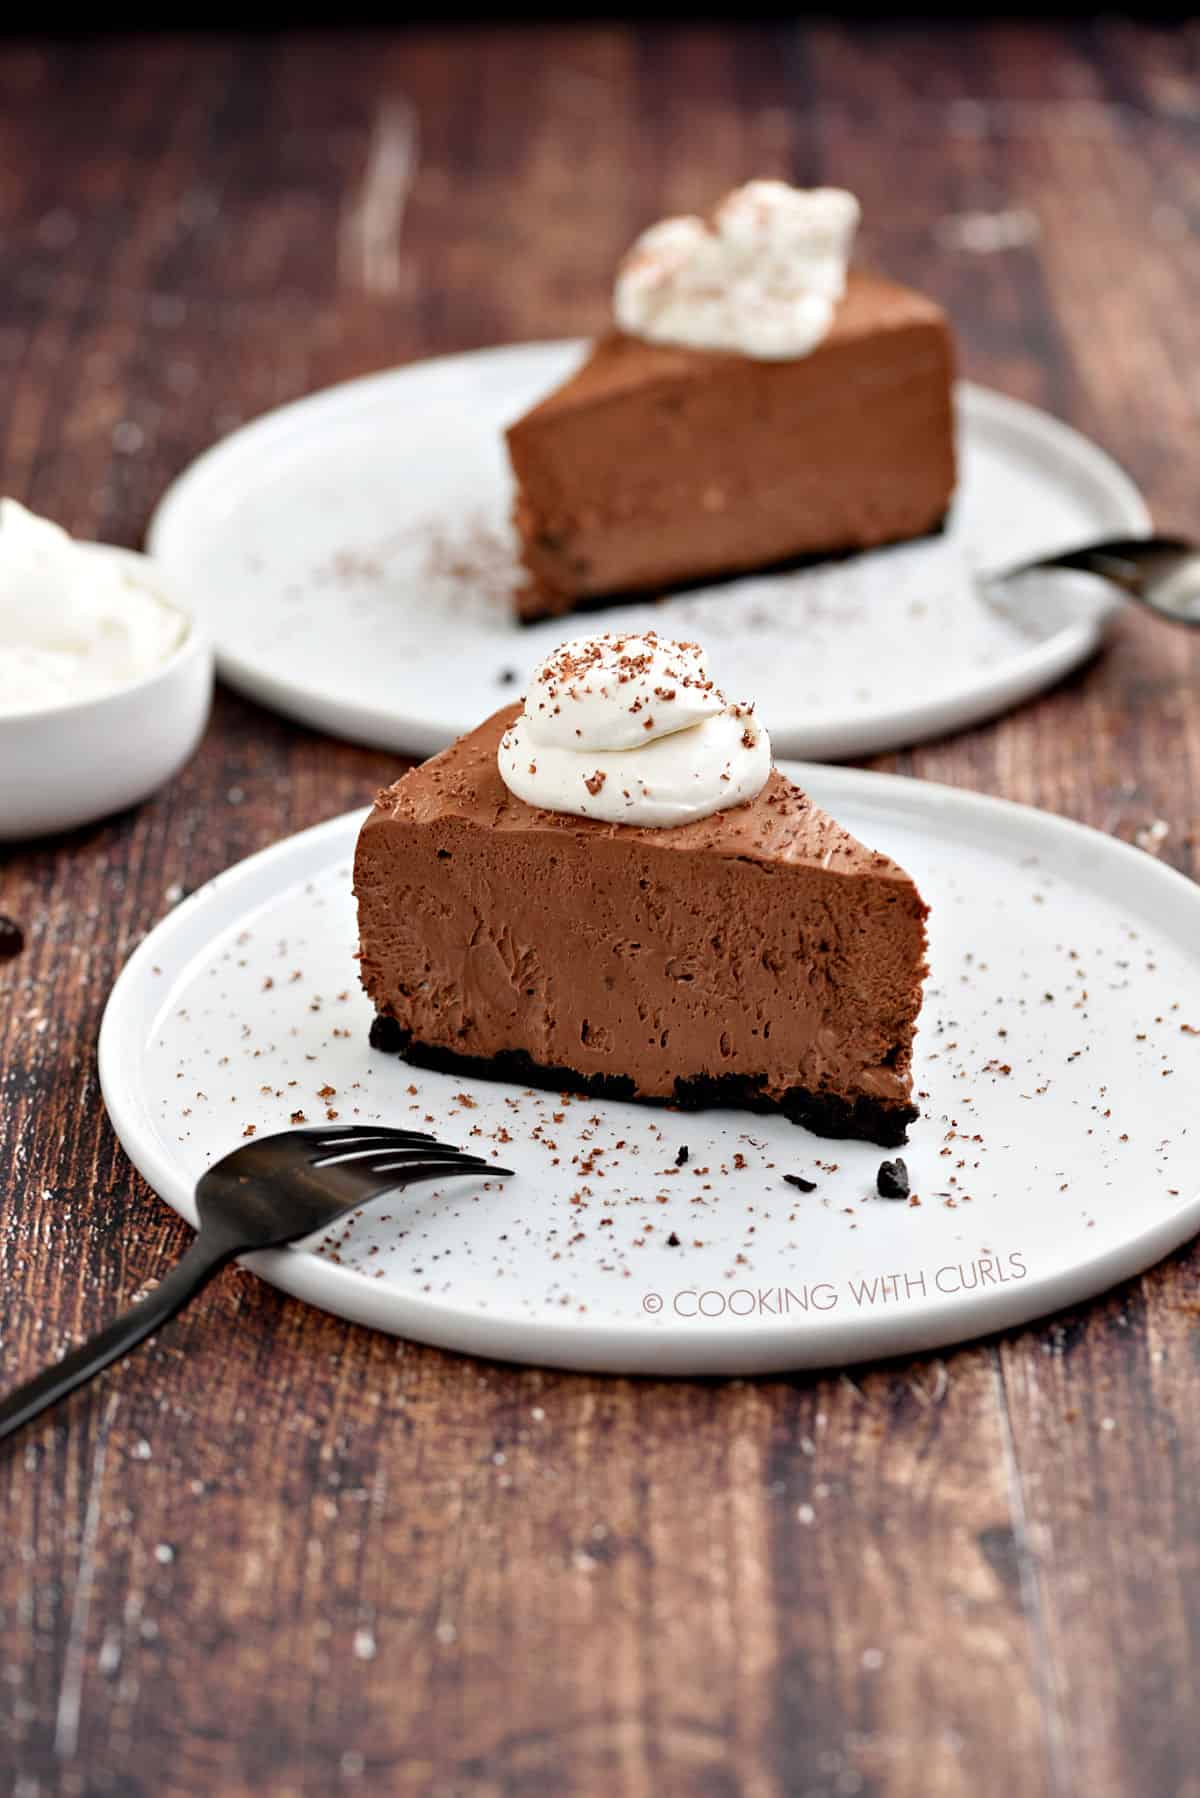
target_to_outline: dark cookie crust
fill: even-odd
[[[685,1111],[732,1107],[760,1114],[778,1113],[826,1138],[864,1140],[889,1149],[906,1143],[908,1126],[920,1114],[912,1105],[890,1105],[862,1096],[852,1100],[799,1087],[790,1088],[778,1101],[762,1093],[763,1076],[720,1075],[678,1078],[672,1102],[639,1096],[630,1077],[618,1075],[585,1075],[569,1068],[542,1066],[522,1050],[505,1050],[490,1058],[460,1054],[452,1050],[416,1041],[391,1017],[378,1013],[370,1029],[371,1047],[398,1055],[414,1065],[440,1071],[603,1098],[650,1103],[672,1103]]]

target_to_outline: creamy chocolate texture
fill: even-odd
[[[518,489],[514,515],[528,579],[515,604],[525,620],[560,613],[615,597],[761,568],[803,556],[866,548],[927,533],[942,524],[955,486],[952,396],[953,354],[947,317],[932,300],[880,277],[852,271],[827,335],[808,355],[770,362],[731,352],[649,342],[614,331],[600,340],[579,371],[510,427],[506,438]]]
[[[911,1118],[911,1050],[925,967],[925,906],[908,874],[886,857],[869,851],[775,770],[756,799],[669,830],[616,824],[534,808],[508,791],[497,770],[498,743],[521,709],[512,705],[383,792],[360,834],[355,865],[363,982],[379,1013],[374,1040],[418,1062],[621,1097],[778,1110],[829,1135],[860,1135],[887,1146],[902,1142]]]

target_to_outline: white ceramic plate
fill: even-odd
[[[932,972],[917,1050],[923,1114],[904,1153],[919,1206],[872,1197],[882,1151],[865,1144],[825,1141],[780,1120],[719,1111],[698,1114],[587,1100],[417,1070],[367,1048],[370,1008],[357,987],[350,865],[358,817],[337,818],[240,864],[177,907],[139,948],[116,984],[100,1034],[100,1075],[113,1124],[132,1161],[171,1205],[192,1220],[192,1186],[205,1166],[244,1137],[288,1126],[290,1118],[407,1124],[500,1158],[518,1177],[483,1187],[463,1181],[378,1201],[335,1244],[254,1257],[250,1264],[281,1288],[348,1318],[442,1346],[519,1361],[617,1372],[721,1374],[831,1365],[942,1345],[1044,1314],[1144,1269],[1200,1229],[1200,889],[1140,852],[1053,816],[927,784],[825,767],[790,771],[858,835],[903,860],[932,904]],[[811,1195],[785,1184],[784,1172],[815,1180]]]
[[[788,574],[756,577],[658,602],[529,627],[515,625],[508,603],[516,574],[508,522],[511,490],[501,430],[577,362],[582,345],[549,343],[481,352],[407,366],[318,393],[247,426],[204,455],[167,493],[149,529],[151,551],[185,584],[214,637],[221,676],[253,697],[320,729],[396,751],[431,754],[520,690],[529,671],[559,640],[617,621],[700,638],[729,690],[754,695],[779,753],[825,760],[877,752],[964,726],[1010,707],[1058,679],[1096,649],[1103,636],[1105,609],[1048,581],[1042,615],[1008,622],[983,605],[971,574],[1099,535],[1148,530],[1149,514],[1132,484],[1107,456],[1076,433],[1028,406],[969,385],[960,390],[962,480],[949,531],[941,538]]]

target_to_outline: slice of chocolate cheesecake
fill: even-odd
[[[514,600],[522,621],[594,606],[607,600],[767,567],[801,557],[864,549],[922,535],[942,526],[955,486],[951,337],[946,316],[934,302],[891,281],[852,272],[827,337],[809,354],[789,360],[762,360],[722,350],[653,343],[614,331],[600,340],[577,372],[510,427],[506,439],[517,486],[514,514],[527,579]]]
[[[423,1066],[612,1098],[779,1112],[823,1135],[900,1145],[914,1116],[910,1059],[925,972],[925,906],[911,878],[893,861],[864,847],[775,769],[746,802],[665,829],[548,809],[519,798],[501,776],[497,756],[522,757],[521,776],[537,782],[539,750],[527,760],[516,735],[523,708],[509,707],[381,793],[359,836],[355,866],[362,981],[377,1011],[371,1042]],[[610,756],[606,784],[581,756],[581,804],[611,800],[624,763]],[[658,712],[668,711],[676,692],[659,684]],[[676,758],[687,731],[663,739]],[[731,707],[738,731],[747,711]]]
[[[760,179],[731,192],[709,215],[668,218],[642,233],[619,266],[614,289],[614,329],[601,337],[579,369],[508,428],[507,444],[516,484],[514,518],[528,579],[513,603],[526,622],[623,597],[917,537],[941,527],[955,487],[953,352],[948,320],[938,304],[913,290],[848,266],[860,209],[854,196],[841,188],[799,189]]]

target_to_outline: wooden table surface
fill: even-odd
[[[0,1789],[16,1797],[391,1792],[785,1798],[1200,1794],[1200,1439],[1193,1250],[1091,1306],[955,1353],[826,1377],[682,1383],[600,1379],[478,1363],[344,1326],[234,1271],[150,1348],[0,1458]],[[80,534],[135,545],[166,482],[237,422],[330,381],[433,352],[600,327],[614,261],[639,226],[761,172],[848,184],[863,198],[869,258],[941,297],[955,313],[966,373],[1065,415],[1130,467],[1165,525],[1195,528],[1200,338],[1200,33],[1109,23],[1070,26],[469,29],[408,35],[0,45],[0,426],[4,489]],[[166,793],[106,825],[3,853],[0,906],[28,926],[28,950],[0,970],[0,1357],[4,1384],[35,1369],[166,1268],[189,1234],[125,1165],[99,1103],[94,1042],[111,979],[174,899],[249,852],[366,799],[398,762],[309,734],[223,691],[202,751]],[[1130,616],[1104,659],[1001,723],[876,764],[1031,802],[1136,839],[1194,875],[1200,772],[1197,642]]]

